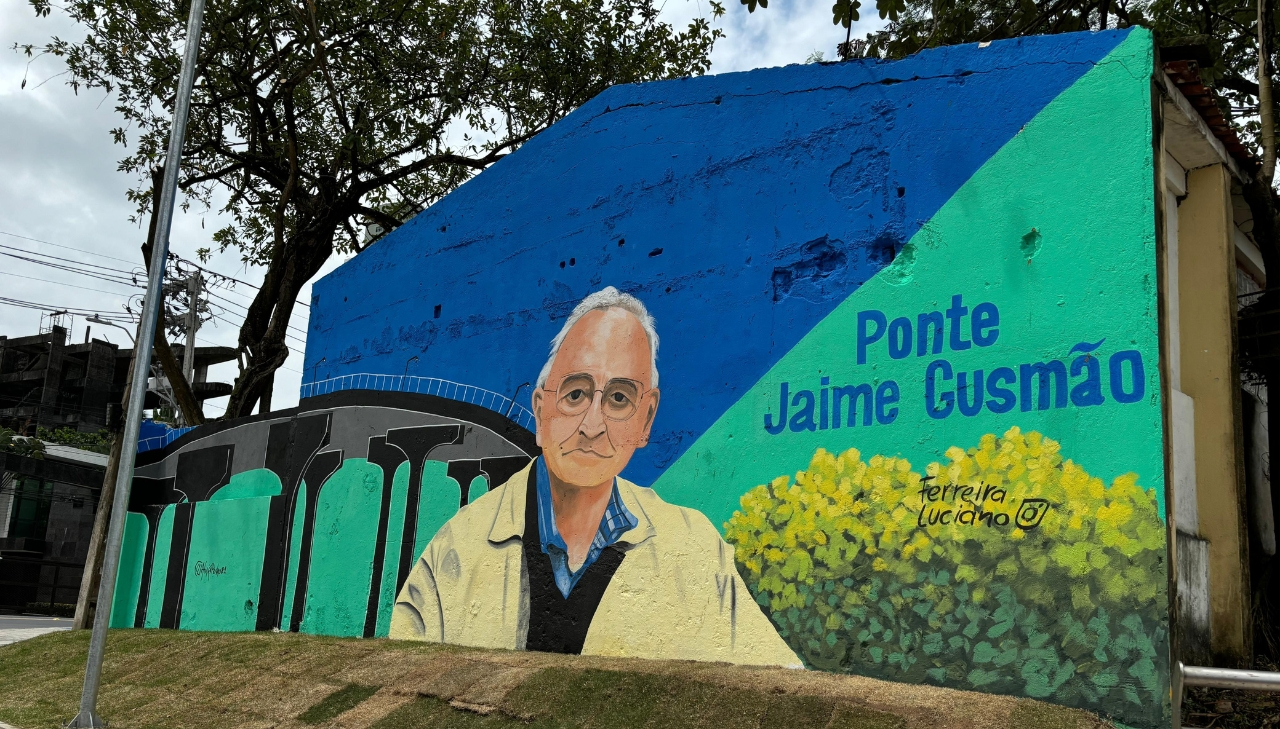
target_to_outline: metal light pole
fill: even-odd
[[[95,712],[100,684],[107,630],[111,616],[117,572],[136,455],[136,450],[151,358],[151,347],[143,344],[153,342],[162,300],[162,291],[182,148],[192,92],[205,0],[192,0],[187,28],[187,37],[175,102],[175,110],[164,169],[162,193],[154,203],[157,207],[156,234],[133,367],[130,395],[127,407],[120,459],[94,620],[79,711],[67,726],[74,728],[106,727],[105,723]]]
[[[114,327],[120,329],[126,333],[130,340],[135,346],[133,333],[126,328],[120,325],[104,319],[97,315],[93,315],[86,318],[86,321],[95,323]]]

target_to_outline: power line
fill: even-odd
[[[206,294],[211,297],[219,300],[230,306],[236,306],[243,310],[247,316],[248,309],[249,308],[240,303],[231,301],[213,292],[212,290],[206,289]],[[287,324],[288,328],[292,329],[304,335],[308,333],[303,329],[292,324]]]
[[[52,280],[0,271],[0,275],[8,276],[46,283],[54,284],[82,290],[101,293],[120,296],[131,295],[123,292],[113,292],[85,287],[78,286],[71,284]]]
[[[134,262],[103,254],[83,249],[50,242],[0,230],[0,234],[9,236],[33,242],[83,253],[87,255],[98,256],[112,260],[139,265]],[[228,275],[212,270],[176,254],[170,253],[172,257],[198,270],[229,281],[246,286],[259,291],[260,287]],[[123,274],[127,274],[132,277],[134,272],[71,260],[21,248],[6,246],[0,243],[0,248],[5,248],[75,264],[89,266]],[[296,304],[309,308],[309,304],[297,299]]]
[[[5,231],[0,231],[0,235],[5,235],[42,244],[75,251],[91,255],[99,256],[105,258],[131,264],[136,262],[118,258],[104,254],[64,245],[58,244]]]
[[[37,251],[33,251],[26,249],[8,245],[0,244],[0,248],[50,259],[79,266],[85,266],[123,275],[133,276],[135,270],[129,270],[78,261]]]
[[[226,346],[224,345],[218,345],[206,339],[196,336],[197,341],[201,342],[208,346]],[[296,374],[302,375],[303,373],[299,371],[282,365],[279,369],[287,370]]]
[[[99,275],[91,271],[82,271],[54,263],[18,256],[0,251],[0,256],[8,256],[33,263],[87,276],[108,282],[140,289],[142,285],[133,281],[126,282],[116,280],[112,277]],[[120,292],[113,292],[78,286],[72,284],[18,274],[0,272],[6,275],[96,292],[120,296],[131,295]],[[213,292],[212,290],[206,289],[207,294],[229,305],[238,307],[247,314],[249,308],[241,304],[230,300]],[[306,336],[307,331],[290,323],[286,326]],[[298,337],[294,337],[295,341],[305,346],[305,341]],[[225,323],[235,326],[240,326],[232,322],[222,318]],[[0,243],[0,248],[6,248]],[[295,309],[294,314],[298,313]]]
[[[306,344],[305,341],[295,335],[286,332],[286,337],[291,338],[301,346],[305,348]],[[235,323],[216,314],[211,315],[216,320],[221,321],[235,327]]]
[[[106,315],[102,318],[108,318],[123,322],[133,322],[133,318],[129,315],[107,310],[72,307],[59,307],[7,297],[0,296],[0,303],[21,308],[35,309],[45,311],[64,311],[79,316],[85,316],[89,314]]]
[[[127,277],[114,274],[106,274],[96,271],[88,271],[63,264],[31,258],[0,251],[0,256],[16,259],[60,270],[90,277],[112,283],[131,286],[139,286],[131,276]]]

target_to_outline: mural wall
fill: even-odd
[[[131,515],[125,591],[114,611],[114,624],[229,630],[271,629],[431,640],[480,646],[793,666],[1039,698],[1098,711],[1136,727],[1168,726],[1169,683],[1165,492],[1158,349],[1150,35],[1141,29],[1035,38],[932,50],[895,63],[864,61],[771,69],[610,89],[314,285],[302,408],[297,412],[188,434],[148,460]]]
[[[111,626],[230,631],[278,630],[358,637],[386,637],[395,593],[407,577],[414,560],[440,526],[464,506],[529,463],[534,444],[531,434],[494,410],[437,396],[407,393],[341,392],[305,400],[299,409],[192,430],[163,450],[140,454],[131,499]]]

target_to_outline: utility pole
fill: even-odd
[[[100,585],[87,658],[85,676],[78,714],[66,725],[70,729],[105,728],[106,722],[95,713],[102,674],[102,666],[133,475],[152,347],[147,345],[154,339],[163,301],[162,287],[167,257],[183,144],[196,68],[196,63],[204,11],[204,0],[191,0],[185,47],[175,98],[175,106],[164,170],[161,195],[153,200],[157,214],[156,239],[151,254],[151,263],[132,370],[132,380],[121,441],[122,445],[105,549]]]
[[[183,370],[184,376],[189,386],[194,383],[195,351],[195,336],[200,325],[199,312],[199,299],[203,284],[202,276],[198,270],[187,279],[189,305],[187,315]]]

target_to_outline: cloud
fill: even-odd
[[[726,14],[718,23],[727,36],[717,43],[712,56],[712,74],[802,63],[815,51],[821,51],[827,60],[835,60],[837,45],[846,39],[845,29],[832,23],[831,6],[827,0],[804,0],[800,1],[776,0],[767,8],[759,8],[752,14],[737,0],[725,0]],[[660,17],[674,24],[684,24],[694,17],[709,17],[710,5],[709,0],[667,0]],[[859,38],[883,26],[873,8],[863,7],[863,19],[852,27],[852,38]]]

